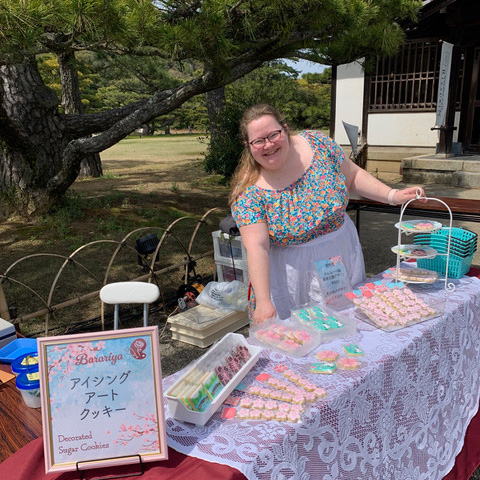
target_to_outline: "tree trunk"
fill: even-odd
[[[62,105],[66,114],[83,114],[84,111],[80,93],[78,74],[74,52],[68,51],[57,55],[60,69],[60,75],[62,87]],[[83,176],[99,177],[103,174],[100,156],[97,152],[82,159],[80,167],[79,175]]]
[[[54,185],[49,185],[49,180],[56,175],[62,166],[62,155],[67,143],[64,133],[64,127],[57,113],[59,101],[55,94],[43,84],[34,58],[30,58],[21,64],[0,66],[0,129],[2,133],[0,144],[0,194],[3,200],[0,204],[0,215],[4,217],[15,211],[23,215],[45,212],[62,192],[58,192]]]
[[[234,81],[255,69],[264,61],[260,58],[247,60],[231,67],[221,78],[209,70],[200,76],[174,88],[157,92],[149,98],[138,101],[125,106],[93,114],[58,114],[59,100],[53,92],[45,86],[39,73],[35,59],[31,56],[22,63],[10,65],[0,65],[0,219],[13,213],[30,216],[46,213],[68,189],[78,176],[82,159],[111,147],[140,126],[172,111],[194,96]]]
[[[220,128],[219,115],[222,111],[225,105],[225,87],[221,87],[214,90],[207,92],[206,96],[207,110],[209,121],[209,128],[211,136],[211,142],[215,142],[216,139],[222,135],[222,133]]]

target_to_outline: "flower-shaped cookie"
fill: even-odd
[[[338,358],[339,354],[336,352],[332,350],[321,350],[323,351],[319,351],[316,355],[319,360],[327,362],[333,362]]]
[[[337,362],[337,367],[342,369],[351,370],[356,369],[360,367],[360,363],[356,358],[348,357],[343,357],[345,358],[340,358]]]

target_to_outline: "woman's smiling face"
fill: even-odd
[[[263,115],[263,116],[250,122],[247,126],[248,139],[250,151],[254,159],[263,169],[270,170],[277,170],[284,166],[288,158],[289,144],[288,134],[286,130],[286,125],[280,125],[274,117],[270,115]],[[251,142],[259,139],[263,141],[263,145],[257,146],[253,146]],[[266,137],[273,136],[276,138],[271,141]],[[274,134],[279,131],[281,132],[277,135]]]

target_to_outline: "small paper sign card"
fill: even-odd
[[[336,309],[343,309],[350,306],[349,301],[345,298],[345,294],[351,290],[351,284],[344,264],[341,256],[336,256],[327,259],[316,261],[314,262],[318,273],[320,286],[326,306]]]
[[[77,470],[153,461],[168,459],[160,364],[158,327],[139,328],[53,337],[38,338],[38,346],[41,396],[46,472]]]

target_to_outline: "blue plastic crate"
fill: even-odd
[[[37,352],[37,340],[34,338],[17,338],[5,346],[0,350],[0,361],[7,363],[11,363],[15,359],[23,354]]]

